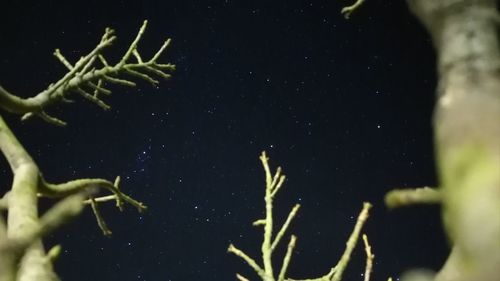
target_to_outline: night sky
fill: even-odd
[[[365,229],[376,256],[372,280],[384,280],[412,267],[440,268],[447,253],[446,241],[440,228],[439,208],[422,206],[390,211],[383,206],[383,195],[394,187],[436,186],[433,158],[431,118],[436,77],[432,45],[425,31],[409,13],[404,1],[370,0],[347,21],[340,13],[342,6],[355,1],[331,0],[215,1],[31,1],[3,1],[0,5],[4,16],[0,18],[0,84],[12,93],[25,97],[33,96],[64,75],[65,67],[51,55],[56,47],[73,63],[96,46],[106,26],[116,29],[119,41],[105,53],[110,61],[116,61],[125,51],[145,18],[150,22],[139,49],[145,58],[153,55],[166,38],[172,38],[172,44],[160,61],[178,65],[173,77],[156,88],[142,81],[137,88],[111,87],[113,95],[105,100],[113,107],[108,113],[78,97],[76,103],[56,106],[46,111],[70,123],[65,129],[37,120],[22,123],[16,115],[2,113],[50,182],[62,182],[76,178],[97,177],[112,179],[121,174],[122,190],[148,205],[148,212],[139,215],[130,205],[122,214],[110,203],[101,206],[101,210],[113,233],[111,239],[103,236],[89,207],[78,219],[46,239],[47,248],[60,242],[64,249],[55,267],[63,280],[231,281],[237,271],[252,280],[259,279],[240,258],[225,252],[231,242],[258,260],[262,231],[250,224],[264,215],[264,174],[258,157],[261,151],[267,151],[273,167],[282,166],[288,178],[275,203],[276,223],[280,224],[295,203],[303,205],[290,230],[299,237],[288,275],[293,278],[313,278],[325,274],[340,258],[363,201],[371,201],[374,207]],[[362,247],[358,247],[343,280],[362,280],[365,255]],[[6,160],[0,160],[1,191],[5,193],[11,182],[11,175]],[[275,259],[281,263],[282,251],[278,251]],[[45,199],[42,208],[54,201]]]

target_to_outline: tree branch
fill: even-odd
[[[358,9],[364,2],[366,0],[356,0],[356,2],[350,6],[345,6],[347,7],[342,8],[341,13],[342,14],[344,15],[345,19],[349,19],[352,13]]]
[[[441,192],[437,189],[432,188],[428,187],[421,187],[423,188],[407,189],[396,189],[389,192],[385,195],[385,203],[388,208],[394,208],[416,204],[437,204],[441,202]]]
[[[281,174],[281,168],[277,169],[276,173],[272,176],[267,157],[264,151],[260,157],[265,174],[266,189],[265,194],[265,205],[266,215],[265,219],[260,219],[253,222],[253,226],[264,226],[264,238],[261,245],[262,259],[265,267],[261,267],[251,258],[232,244],[228,247],[228,252],[232,253],[240,257],[250,265],[263,281],[300,281],[286,277],[286,273],[288,268],[296,241],[295,235],[292,235],[288,244],[287,250],[283,259],[282,266],[276,279],[273,272],[272,254],[298,211],[300,205],[296,204],[289,214],[285,222],[273,240],[273,212],[274,196],[284,182],[285,176]],[[328,274],[318,278],[299,280],[302,281],[339,281],[349,261],[352,252],[356,245],[361,230],[368,217],[369,209],[372,207],[370,203],[365,202],[359,216],[353,231],[350,236],[344,253],[336,266],[331,269]],[[365,246],[366,251],[370,253],[367,257],[367,272],[371,271],[371,262],[373,258],[369,249],[369,245]],[[238,277],[239,280],[249,280],[244,277]]]
[[[108,95],[112,92],[104,87],[104,81],[112,84],[116,84],[128,86],[135,86],[135,83],[127,80],[116,77],[127,73],[137,78],[151,83],[155,85],[159,82],[147,73],[156,75],[163,79],[168,79],[172,76],[166,72],[171,72],[175,70],[175,66],[171,64],[159,64],[157,60],[171,42],[168,38],[161,47],[150,60],[144,62],[140,60],[137,62],[129,62],[130,56],[135,53],[138,56],[137,46],[147,26],[147,21],[144,21],[136,37],[126,52],[118,63],[113,66],[109,65],[102,54],[102,51],[110,46],[116,38],[112,29],[107,28],[99,43],[90,53],[79,60],[73,65],[65,58],[58,48],[53,54],[68,68],[69,72],[62,78],[34,97],[23,99],[11,94],[0,85],[0,107],[7,111],[18,114],[24,114],[23,118],[24,120],[32,116],[37,116],[50,123],[55,125],[64,126],[64,122],[47,114],[45,110],[51,105],[67,99],[72,92],[76,92],[82,95],[87,99],[95,103],[106,110],[110,108],[100,99],[99,94],[104,94]],[[94,95],[89,94],[85,89],[90,88],[94,91]],[[95,65],[99,61],[103,66]]]

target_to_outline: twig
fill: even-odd
[[[375,257],[371,250],[371,247],[368,241],[367,235],[365,234],[362,235],[365,247],[365,252],[367,257],[366,260],[366,264],[364,276],[364,281],[368,281],[370,280],[370,276],[373,268],[373,261]]]
[[[0,86],[0,107],[10,112],[23,114],[22,121],[34,116],[40,117],[45,121],[60,126],[65,126],[65,122],[46,113],[46,108],[55,103],[68,100],[67,96],[73,92],[77,92],[87,99],[98,105],[105,110],[111,108],[99,98],[100,94],[108,95],[112,92],[104,86],[104,82],[126,86],[136,86],[135,82],[115,77],[124,74],[128,74],[134,77],[148,82],[156,86],[159,82],[150,75],[155,75],[162,79],[167,80],[171,78],[170,72],[175,71],[175,65],[158,63],[157,60],[172,41],[168,38],[150,60],[144,61],[138,51],[137,47],[147,27],[147,21],[144,21],[137,35],[125,53],[117,64],[111,65],[101,53],[112,44],[116,38],[112,29],[106,28],[105,32],[97,46],[88,54],[80,59],[73,65],[64,56],[59,49],[54,50],[54,55],[69,71],[60,79],[32,98],[23,99],[12,94]],[[85,89],[92,88],[94,94],[92,99]],[[128,61],[132,55],[137,59],[133,62]],[[96,65],[100,63],[102,66]]]
[[[365,0],[356,0],[356,2],[350,6],[347,6],[343,8],[342,7],[341,14],[343,14],[346,19],[349,19],[351,14],[356,10],[363,4]]]

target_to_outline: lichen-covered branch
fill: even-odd
[[[232,253],[241,258],[260,276],[262,280],[266,280],[266,275],[265,270],[260,267],[255,260],[250,257],[245,253],[241,250],[236,247],[232,244],[230,244],[227,250],[230,253]]]
[[[286,231],[289,225],[297,213],[300,207],[300,204],[296,204],[292,210],[290,212],[287,218],[287,219],[278,233],[275,238],[272,244],[271,245],[271,250],[274,251],[274,250],[279,243],[281,239]]]
[[[144,21],[136,37],[118,63],[111,66],[103,56],[103,51],[111,46],[116,38],[112,29],[107,28],[98,45],[87,55],[81,58],[73,65],[66,59],[59,49],[55,49],[54,56],[70,71],[63,78],[52,84],[45,90],[31,98],[23,99],[12,94],[0,86],[0,108],[13,113],[23,114],[23,120],[36,116],[49,123],[63,126],[65,122],[48,114],[46,110],[52,104],[69,100],[69,96],[75,93],[94,103],[105,110],[111,108],[100,97],[108,95],[112,92],[105,88],[106,84],[115,84],[134,87],[136,83],[120,77],[126,74],[137,79],[146,81],[156,86],[160,82],[151,75],[164,79],[170,79],[170,72],[175,71],[175,66],[171,64],[163,64],[156,61],[172,41],[167,39],[160,48],[150,60],[143,61],[137,50],[137,46],[147,26],[147,21]],[[136,62],[130,61],[133,53]]]
[[[407,189],[396,189],[389,192],[385,195],[385,203],[387,207],[392,208],[397,208],[399,207],[417,204],[438,204],[442,201],[440,190],[438,189],[427,187],[421,187],[423,188]]]
[[[119,190],[119,177],[113,182],[100,178],[78,179],[59,184],[53,184],[46,181],[37,165],[18,140],[0,115],[0,151],[5,157],[13,174],[12,189],[0,198],[0,212],[7,210],[7,223],[4,222],[3,215],[0,213],[0,281],[54,281],[59,280],[53,269],[52,264],[61,250],[60,246],[56,246],[46,253],[41,240],[44,236],[60,227],[63,223],[72,219],[80,213],[86,203],[91,205],[99,226],[105,234],[111,234],[98,209],[98,202],[115,201],[118,208],[122,209],[125,202],[144,212],[146,206]],[[167,79],[175,67],[170,64],[161,64],[156,61],[171,41],[166,41],[150,60],[144,62],[137,50],[137,45],[146,27],[146,20],[135,39],[121,60],[116,65],[110,65],[103,56],[102,51],[110,46],[115,39],[112,29],[107,29],[96,48],[73,65],[57,49],[54,54],[68,69],[68,73],[58,81],[52,84],[45,90],[31,98],[23,99],[12,94],[0,86],[0,108],[13,113],[24,114],[23,119],[37,116],[48,122],[59,125],[65,125],[63,121],[46,113],[47,106],[59,102],[70,102],[69,95],[74,92],[95,103],[104,109],[110,108],[101,100],[101,96],[109,95],[111,91],[106,88],[106,83],[135,86],[134,82],[121,78],[123,74],[128,73],[157,85],[151,74]],[[59,200],[46,212],[39,217],[38,210],[38,197],[51,197]],[[94,191],[100,187],[112,193],[112,195],[94,198]],[[137,62],[129,61],[133,55]]]
[[[365,248],[365,251],[367,258],[364,276],[364,281],[369,281],[370,279],[371,273],[373,269],[373,261],[375,257],[376,256],[372,253],[370,244],[369,244],[367,235],[366,234],[362,234],[364,235],[362,236]]]
[[[147,208],[143,203],[136,200],[122,192],[119,188],[120,177],[116,177],[114,183],[104,179],[78,179],[59,184],[52,184],[47,182],[41,177],[40,183],[38,189],[38,197],[45,197],[58,198],[84,191],[91,191],[97,188],[103,188],[108,190],[113,193],[113,195],[94,198],[91,194],[88,199],[83,202],[89,204],[90,204],[97,221],[99,227],[102,231],[104,235],[108,236],[112,234],[98,208],[98,202],[104,202],[114,200],[118,209],[123,210],[124,203],[127,203],[135,207],[140,212],[144,212]]]
[[[9,248],[1,250],[1,254],[6,255],[0,259],[5,261],[2,267],[6,267],[6,278],[11,278],[16,276],[18,272],[16,268],[17,263],[22,256],[25,247],[18,247],[23,248],[22,252],[9,250],[10,241],[26,241],[38,227],[38,216],[36,190],[39,171],[37,166],[33,160],[14,135],[0,115],[0,149],[6,158],[11,168],[13,175],[13,180],[12,187],[7,197],[8,214],[7,221],[6,239],[1,242]],[[45,264],[39,256],[32,256],[35,258],[30,259],[31,264],[35,270],[45,272],[52,272],[50,267]],[[35,243],[32,251],[40,250],[44,250]]]
[[[366,0],[355,0],[357,1],[353,4],[349,6],[342,8],[341,13],[342,14],[343,14],[346,19],[349,19],[352,13],[358,9],[364,2]]]
[[[275,196],[284,183],[285,177],[279,167],[273,175],[271,171],[266,153],[262,152],[260,158],[265,174],[266,191],[265,192],[265,202],[266,218],[257,220],[252,224],[255,226],[264,226],[264,237],[261,248],[263,268],[253,259],[232,244],[228,247],[228,252],[232,253],[241,258],[252,268],[263,281],[297,281],[287,277],[287,272],[297,240],[296,235],[291,235],[283,261],[277,277],[274,274],[272,259],[272,255],[299,209],[300,205],[296,204],[289,214],[285,222],[273,239],[273,214],[274,200]],[[366,221],[371,205],[370,203],[364,203],[353,232],[349,238],[346,249],[337,265],[330,270],[329,273],[321,277],[313,279],[305,279],[300,281],[339,281],[349,261],[352,252],[356,245],[362,227]],[[367,263],[367,267],[366,272],[371,272],[373,256],[366,239]],[[237,274],[238,280],[248,280],[247,278]]]
[[[338,281],[342,280],[342,276],[349,262],[351,254],[355,247],[359,238],[360,232],[366,221],[369,215],[369,211],[372,206],[369,202],[365,202],[361,211],[358,216],[357,221],[353,230],[346,244],[346,248],[341,258],[334,267],[332,267],[328,273],[322,276],[316,278],[308,279],[297,279],[287,278],[288,281],[334,281],[332,280]],[[367,254],[367,264],[366,268],[368,269],[371,268],[371,264],[374,257],[371,253],[371,248],[365,244],[365,251]]]
[[[340,281],[345,270],[349,262],[352,252],[356,245],[360,235],[361,230],[369,216],[369,211],[372,206],[369,202],[364,202],[362,210],[357,219],[357,221],[353,231],[350,236],[346,244],[346,248],[341,258],[335,267],[334,266],[335,270],[331,279],[329,280],[336,281]]]
[[[76,194],[68,197],[59,202],[42,215],[35,228],[26,230],[23,236],[15,238],[10,237],[4,242],[9,246],[3,249],[2,257],[11,256],[14,262],[14,272],[17,268],[16,262],[20,263],[19,268],[15,275],[21,277],[17,280],[32,280],[22,276],[34,276],[39,280],[59,280],[52,269],[52,263],[55,259],[60,251],[60,247],[52,248],[46,255],[40,242],[42,238],[56,230],[63,224],[71,220],[81,213],[83,206],[82,201],[85,194]]]
[[[46,182],[42,177],[41,179],[39,189],[39,196],[50,197],[55,198],[62,197],[79,192],[83,190],[95,188],[103,188],[108,190],[114,194],[113,198],[116,202],[116,206],[122,211],[124,202],[128,203],[133,206],[136,207],[139,212],[144,212],[147,208],[143,203],[132,198],[119,190],[120,177],[116,177],[115,181],[113,182],[103,179],[94,178],[78,179],[59,184],[53,184]],[[110,196],[105,198],[111,198]]]
[[[265,219],[256,220],[253,224],[255,226],[264,226],[264,238],[261,246],[262,260],[264,266],[262,268],[252,259],[242,251],[238,249],[232,244],[228,249],[228,251],[242,258],[253,268],[263,281],[272,281],[276,280],[272,263],[272,255],[274,250],[284,234],[297,212],[300,206],[297,204],[291,211],[286,221],[281,228],[277,235],[273,239],[273,202],[276,195],[284,183],[285,177],[279,167],[273,175],[269,166],[268,159],[265,152],[262,152],[260,158],[265,174],[265,206],[266,214]],[[286,274],[286,270],[291,259],[291,255],[294,247],[296,238],[292,236],[277,280],[284,280]]]
[[[0,149],[6,157],[14,175],[12,189],[3,198],[5,206],[8,210],[7,226],[1,218],[0,227],[0,280],[11,281],[18,276],[26,275],[35,272],[47,278],[40,280],[55,280],[55,275],[52,270],[52,264],[45,259],[44,250],[40,242],[40,238],[55,230],[62,224],[79,214],[83,206],[83,198],[80,192],[64,199],[55,205],[38,219],[37,188],[39,180],[39,171],[36,164],[24,149],[0,115]]]

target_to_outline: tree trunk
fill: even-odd
[[[498,30],[499,18],[495,0],[407,0],[410,8],[426,27],[431,34],[438,56],[439,82],[434,117],[435,144],[438,172],[443,199],[443,221],[452,247],[452,251],[446,263],[436,277],[436,281],[492,281],[499,280],[500,272],[500,58],[498,40]]]

